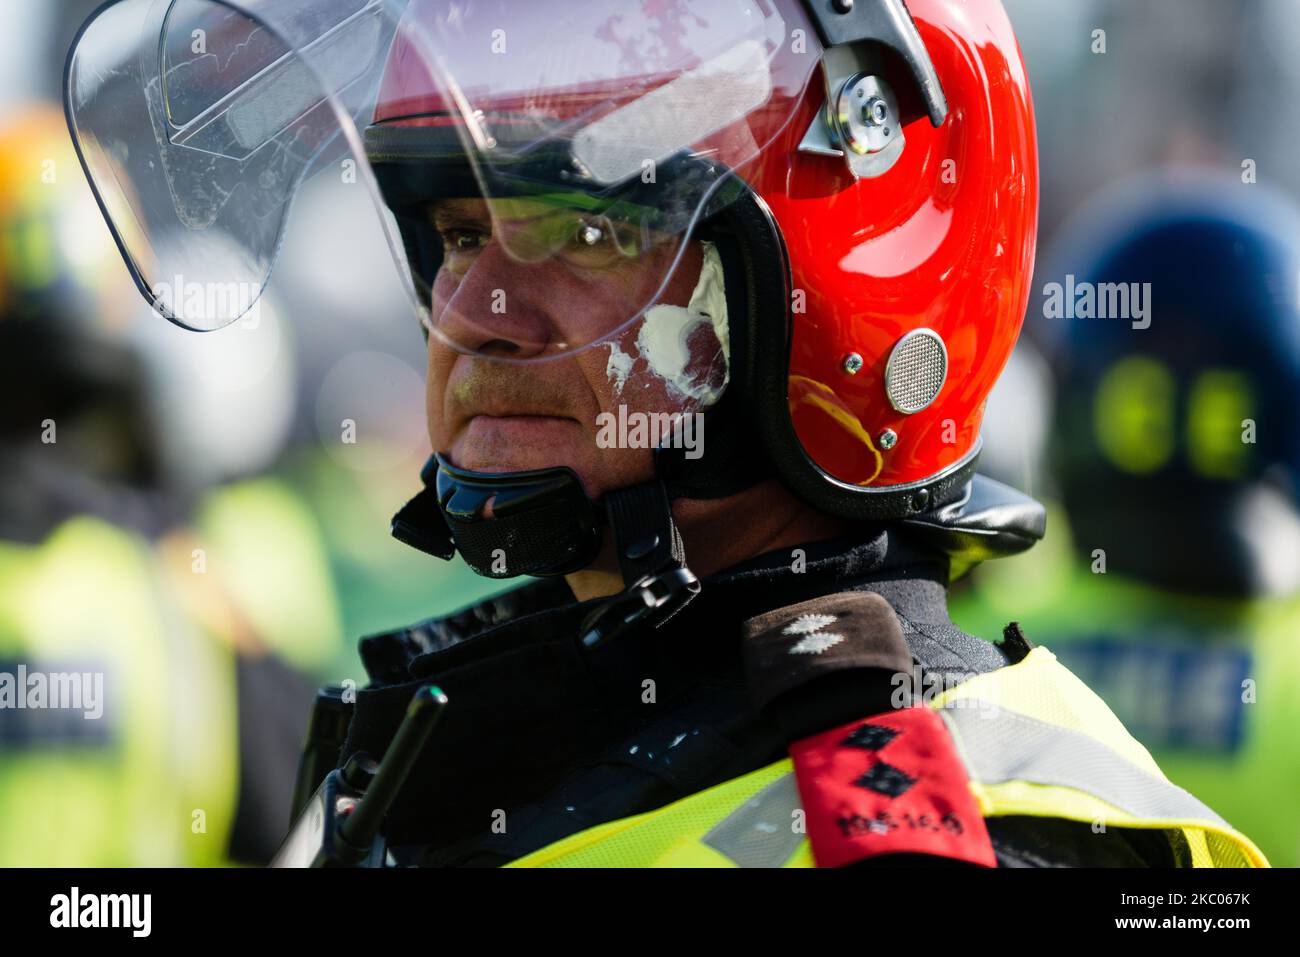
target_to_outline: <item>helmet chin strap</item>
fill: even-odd
[[[480,472],[457,468],[442,455],[431,456],[421,473],[424,488],[392,518],[392,535],[401,542],[447,561],[458,551],[475,573],[492,578],[565,575],[586,568],[597,558],[608,527],[625,588],[623,592],[597,608],[583,625],[582,642],[591,648],[646,622],[661,624],[699,592],[700,584],[687,565],[681,535],[673,520],[671,500],[678,497],[717,498],[729,496],[771,475],[738,410],[738,398],[726,395],[703,415],[711,437],[707,454],[694,460],[669,447],[655,450],[656,478],[607,493],[597,502],[588,498],[574,470],[564,467],[508,472]]]
[[[564,575],[587,566],[596,556],[600,544],[602,519],[571,468],[557,468],[495,473],[459,469],[441,455],[433,455],[420,474],[425,488],[393,518],[392,533],[399,540],[446,560],[458,551],[479,576],[505,578],[521,575]]]
[[[565,575],[588,567],[599,555],[604,527],[610,530],[625,588],[622,593],[594,610],[581,627],[583,644],[592,648],[627,630],[650,621],[661,624],[699,592],[699,582],[686,565],[682,539],[673,519],[667,490],[661,478],[609,492],[597,503],[588,498],[574,470],[564,467],[497,473],[459,469],[440,455],[433,456],[422,471],[423,489],[396,514],[391,525],[395,539],[448,561],[458,551],[476,574],[494,578]]]

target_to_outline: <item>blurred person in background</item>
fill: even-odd
[[[1031,642],[1049,647],[1105,700],[1173,780],[1206,800],[1232,824],[1252,835],[1276,866],[1300,864],[1300,740],[1300,699],[1291,689],[1300,676],[1300,386],[1300,216],[1289,199],[1233,176],[1168,172],[1129,182],[1096,200],[1069,227],[1040,278],[1059,285],[1069,304],[1045,317],[1059,378],[1050,452],[1052,478],[1069,524],[1056,520],[1035,555],[978,570],[979,586],[954,606],[954,617],[967,628],[996,630],[1015,616]],[[1127,296],[1128,315],[1101,315]],[[1021,582],[1014,608],[1006,599],[1012,581]],[[1137,296],[1146,299],[1142,317],[1132,308]]]
[[[271,308],[262,308],[262,326],[197,346],[159,321],[121,280],[116,252],[85,182],[57,107],[32,104],[4,118],[0,137],[0,865],[197,865],[265,861],[281,837],[305,713],[321,669],[340,649],[339,617],[318,528],[296,495],[282,481],[243,480],[278,452],[289,420],[292,380],[287,348],[267,349],[267,334],[276,328]],[[82,710],[50,707],[35,688],[52,675],[86,675]]]

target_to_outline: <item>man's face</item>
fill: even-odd
[[[708,321],[686,321],[682,310],[656,309],[599,345],[546,362],[507,362],[540,356],[561,346],[593,342],[620,325],[655,293],[678,248],[671,240],[632,256],[621,253],[603,228],[597,241],[579,226],[572,241],[554,238],[574,233],[571,220],[554,226],[516,203],[490,217],[487,201],[443,200],[427,211],[444,245],[443,262],[431,289],[431,324],[441,334],[428,336],[427,406],[430,442],[458,467],[482,471],[511,471],[567,465],[578,473],[591,498],[653,476],[650,448],[600,447],[601,412],[618,417],[620,404],[630,413],[689,413],[701,409],[701,393],[715,395],[726,380],[726,361],[714,327]],[[657,303],[684,308],[690,302],[705,260],[701,242],[691,240]],[[663,347],[675,335],[686,360],[681,375],[664,375]]]

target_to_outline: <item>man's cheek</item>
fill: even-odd
[[[654,476],[652,452],[648,448],[628,447],[616,447],[602,448],[593,440],[590,447],[579,457],[575,468],[588,495],[595,499],[612,489],[627,487],[650,479]]]
[[[623,335],[619,347],[626,355],[611,354],[611,362],[617,357],[626,371],[622,392],[632,394],[628,399],[644,408],[652,402],[661,412],[694,412],[712,405],[720,398],[728,378],[728,325],[725,286],[720,255],[711,243],[703,243],[703,263],[697,271],[698,280],[686,306],[673,304],[681,299],[656,304],[636,323],[635,336]]]
[[[635,373],[627,378],[614,406],[623,405],[630,411],[643,412],[673,412],[680,402],[672,396],[665,381],[647,370],[642,363]]]
[[[605,345],[598,352],[602,359],[601,367],[592,376],[598,384],[597,391],[602,408],[617,412],[620,406],[629,411],[670,413],[684,411],[696,404],[681,392],[670,379],[661,374],[643,352],[637,340],[641,326],[638,324],[614,342]],[[691,373],[697,372],[701,365],[693,360],[688,367]]]
[[[728,381],[728,364],[725,346],[721,343],[716,329],[702,324],[695,327],[688,338],[688,349],[691,357],[687,366],[687,374],[690,380],[700,384],[702,393],[716,401],[721,395]],[[701,401],[695,403],[692,411],[709,403]]]
[[[645,361],[635,363],[633,371],[627,378],[612,404],[612,408],[616,411],[621,404],[628,411],[648,414],[661,413],[673,414],[699,411],[706,405],[698,399],[686,396],[672,383],[652,370]],[[720,390],[725,379],[725,372],[710,368],[707,359],[702,358],[692,364],[689,368],[696,381],[709,384],[710,388]]]
[[[445,420],[445,407],[446,383],[450,372],[451,364],[431,342],[426,377],[425,399],[426,403],[427,431],[434,451],[444,449],[451,438]]]

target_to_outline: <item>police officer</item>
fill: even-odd
[[[196,428],[183,438],[203,440],[201,456],[177,434],[180,425],[215,424],[196,409],[215,394],[202,384],[214,363],[190,364],[176,347],[166,351],[166,371],[184,380],[180,395],[160,386],[158,336],[132,337],[139,327],[166,332],[132,295],[125,297],[112,246],[81,176],[60,111],[50,104],[29,104],[0,123],[0,660],[0,863],[10,866],[194,866],[266,862],[282,834],[303,721],[320,665],[338,647],[338,616],[313,517],[280,482],[253,480],[217,486],[210,471],[222,460],[213,428]],[[216,389],[224,415],[234,413],[238,398]],[[242,460],[257,429],[240,431]],[[274,562],[265,557],[267,534],[279,543]],[[293,582],[288,597],[276,575]]]
[[[540,579],[463,610],[361,642],[371,684],[357,695],[337,757],[355,784],[369,774],[359,756],[384,754],[417,688],[435,679],[451,703],[383,824],[384,861],[400,864],[831,866],[919,859],[980,866],[1263,864],[1257,848],[1192,796],[1172,785],[1088,688],[1014,631],[1000,645],[959,631],[946,614],[946,583],[979,560],[1024,549],[1043,533],[1040,505],[975,475],[983,402],[1015,343],[1028,294],[1037,209],[1036,152],[1029,91],[1013,34],[999,3],[948,0],[579,5],[415,2],[408,5],[326,3],[301,16],[153,18],[145,4],[126,4],[88,24],[70,63],[69,116],[89,172],[109,212],[140,286],[174,322],[212,329],[240,311],[156,292],[173,274],[208,283],[265,284],[298,180],[315,169],[338,170],[375,190],[427,336],[430,459],[423,489],[393,520],[398,538],[490,577]],[[188,53],[201,34],[206,59]]]
[[[981,583],[978,596],[956,613],[961,622],[979,628],[1013,611],[1036,641],[1048,645],[1109,704],[1170,775],[1255,839],[1274,864],[1294,866],[1300,858],[1300,816],[1282,795],[1294,793],[1300,761],[1293,734],[1300,708],[1285,687],[1299,667],[1300,528],[1295,482],[1299,429],[1292,400],[1300,368],[1295,279],[1300,268],[1300,219],[1290,199],[1236,178],[1185,174],[1168,181],[1145,176],[1095,199],[1061,240],[1046,281],[1064,283],[1069,275],[1078,293],[1107,287],[1150,291],[1147,317],[1064,316],[1054,343],[1060,375],[1052,465],[1073,548],[1039,575],[1034,593],[1013,610],[995,580]]]

